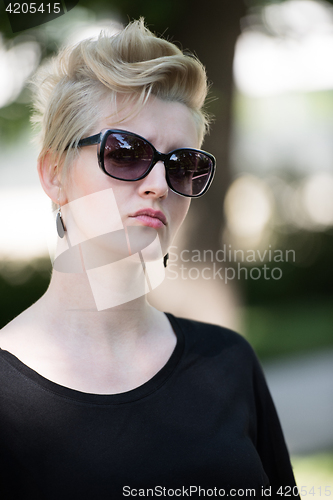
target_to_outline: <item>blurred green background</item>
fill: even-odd
[[[248,339],[264,362],[333,348],[333,73],[331,61],[333,50],[333,13],[331,3],[312,0],[260,1],[248,0],[208,0],[203,6],[189,1],[131,0],[81,0],[70,12],[41,26],[13,33],[5,9],[5,4],[0,0],[0,259],[0,328],[39,298],[48,286],[51,268],[40,217],[41,212],[50,212],[50,205],[38,186],[35,165],[38,148],[31,144],[30,113],[30,92],[26,81],[40,64],[66,43],[73,43],[87,36],[95,36],[102,29],[113,30],[133,19],[143,16],[151,30],[164,35],[184,49],[193,51],[205,65],[211,85],[207,109],[216,116],[211,131],[203,146],[217,157],[218,173],[209,194],[192,204],[189,219],[180,239],[182,248],[213,251],[214,255],[225,245],[227,249],[243,251],[244,258],[231,256],[227,264],[237,272],[238,264],[247,269],[228,287],[223,280],[217,284],[230,298],[229,316],[219,322],[232,327],[236,325]],[[317,449],[318,454],[294,459],[297,476],[303,480],[310,469],[318,488],[324,482],[333,486],[333,453]],[[279,269],[279,279],[265,278],[264,267]],[[294,250],[294,257],[286,263],[286,250]],[[184,286],[178,280],[173,286]],[[255,259],[245,259],[251,254]]]

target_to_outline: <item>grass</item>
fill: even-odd
[[[291,457],[295,477],[302,499],[321,500],[324,498],[333,498],[333,451],[327,452],[304,456],[297,456]]]

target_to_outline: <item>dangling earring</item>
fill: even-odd
[[[167,262],[169,258],[169,254],[168,253],[164,256],[163,262],[165,269],[167,266]]]
[[[58,211],[56,217],[56,224],[57,232],[60,238],[63,238],[65,234],[66,229],[65,228],[64,223],[62,219],[61,208],[59,201],[61,188],[59,189],[58,204]]]

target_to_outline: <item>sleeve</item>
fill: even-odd
[[[293,473],[289,455],[278,415],[270,393],[261,367],[256,357],[255,358],[254,365],[253,382],[255,397],[257,432],[257,441],[256,446],[266,473],[269,479],[271,488],[271,494],[273,498],[300,498]]]

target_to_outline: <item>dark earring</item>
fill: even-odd
[[[60,238],[63,238],[65,234],[66,229],[65,228],[64,223],[62,219],[61,212],[61,208],[59,207],[56,217],[56,224],[57,232]]]
[[[62,219],[61,209],[60,202],[61,187],[59,187],[58,200],[57,199],[58,205],[58,211],[56,217],[56,227],[58,235],[61,238],[63,238],[65,234],[66,229],[65,228],[64,223]]]
[[[169,258],[169,254],[167,253],[164,257],[163,261],[165,269],[167,266],[167,262]]]

